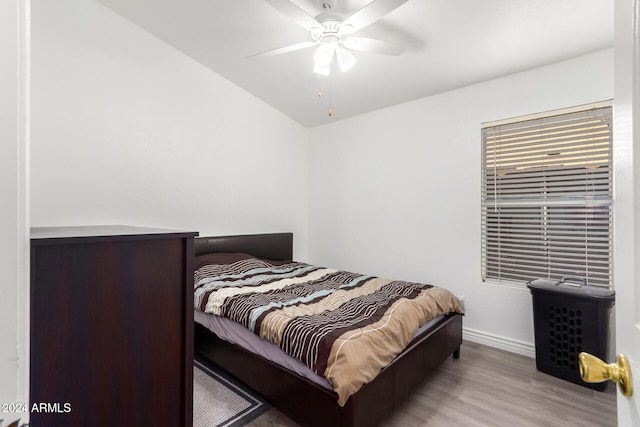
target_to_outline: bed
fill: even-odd
[[[194,331],[195,354],[206,361],[216,364],[267,398],[282,412],[296,422],[304,426],[351,426],[355,427],[375,425],[396,408],[404,398],[436,368],[451,355],[456,359],[460,357],[460,346],[462,342],[462,311],[452,309],[451,312],[440,315],[418,330],[406,347],[372,378],[345,399],[343,392],[338,393],[322,382],[324,378],[317,378],[268,355],[255,353],[256,349],[250,344],[225,336],[225,332],[212,332],[207,317],[217,320],[217,316],[194,309],[195,326]],[[247,254],[262,260],[268,260],[276,265],[291,265],[293,233],[264,234],[195,238],[195,260],[206,258],[210,254]],[[264,341],[256,336],[257,341]]]

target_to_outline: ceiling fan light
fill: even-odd
[[[313,72],[321,76],[329,76],[330,74],[331,68],[330,64],[328,65],[320,65],[316,64],[313,69]]]
[[[325,66],[330,65],[333,59],[334,54],[335,50],[330,44],[326,43],[322,43],[315,52],[314,57],[314,61],[316,65],[321,66]]]
[[[355,57],[349,50],[339,46],[336,53],[338,65],[343,72],[347,71],[355,65],[357,61]]]

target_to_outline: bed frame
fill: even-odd
[[[336,394],[274,363],[221,339],[200,324],[196,323],[194,332],[195,354],[219,366],[270,400],[281,412],[303,426],[314,426],[369,427],[377,424],[400,404],[404,398],[452,353],[455,359],[459,358],[462,339],[462,315],[450,314],[414,339],[403,352],[399,355],[370,382],[349,398],[344,407],[338,406]],[[195,238],[195,256],[215,252],[242,252],[261,258],[277,260],[292,260],[293,233],[266,234]]]

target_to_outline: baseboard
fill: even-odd
[[[533,358],[535,358],[535,348],[532,344],[495,335],[467,328],[463,328],[463,340],[469,341],[500,349]]]

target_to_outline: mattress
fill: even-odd
[[[205,313],[199,310],[194,310],[194,320],[212,332],[220,338],[228,342],[239,346],[246,350],[258,355],[301,376],[326,389],[333,391],[333,388],[325,378],[317,374],[299,360],[285,353],[275,345],[259,337],[241,325],[233,321],[216,315]],[[414,337],[420,335],[442,319],[445,315],[440,315],[419,328]]]

